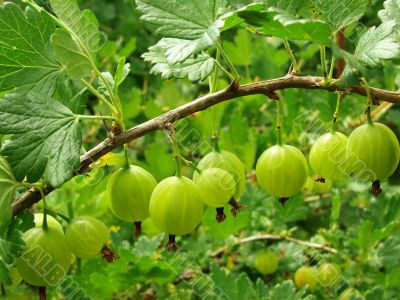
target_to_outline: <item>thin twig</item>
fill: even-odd
[[[337,250],[326,245],[300,240],[287,236],[282,235],[264,234],[256,235],[241,239],[237,239],[235,244],[242,244],[262,240],[272,240],[276,241],[279,240],[292,242],[306,247],[312,248],[329,252],[333,254],[337,254],[338,252]],[[215,257],[227,251],[229,247],[227,246],[222,246],[208,255],[211,257]]]
[[[101,157],[119,146],[155,131],[164,129],[164,125],[169,122],[174,122],[192,114],[225,101],[238,98],[249,95],[260,94],[266,95],[271,98],[275,95],[275,91],[293,88],[314,89],[326,90],[331,92],[342,91],[338,86],[332,85],[325,87],[320,84],[325,78],[312,76],[297,76],[289,74],[285,77],[243,85],[239,85],[236,81],[223,90],[203,96],[177,108],[129,129],[116,136],[112,139],[108,138],[103,141],[82,156],[80,160],[80,168],[73,173],[77,175],[85,173],[90,170],[90,166]],[[30,207],[41,199],[40,193],[34,189],[24,194],[12,204],[13,216]],[[400,93],[370,87],[371,96],[375,99],[384,100],[391,103],[400,104]],[[366,96],[366,90],[363,85],[359,85],[346,92],[350,93],[354,93]],[[48,187],[44,190],[45,194],[50,193],[54,188]]]

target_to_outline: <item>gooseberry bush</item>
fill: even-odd
[[[354,299],[374,300],[397,299],[400,292],[400,148],[399,143],[400,105],[400,0],[266,0],[262,1],[234,0],[95,0],[18,0],[0,2],[0,296],[5,299],[319,299]]]

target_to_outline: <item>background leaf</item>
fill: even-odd
[[[0,6],[0,91],[8,90],[19,87],[29,91],[31,89],[42,94],[51,96],[54,92],[58,79],[62,74],[63,70],[55,58],[52,52],[50,42],[50,37],[55,29],[55,27],[51,20],[42,13],[29,9],[25,13],[14,3],[10,2]]]
[[[31,92],[25,96],[16,94],[8,95],[5,100],[0,101],[0,134],[13,134],[11,140],[2,147],[1,152],[6,157],[13,169],[16,178],[20,181],[27,177],[28,182],[36,182],[45,173],[44,177],[46,182],[55,187],[59,186],[72,176],[73,168],[79,164],[79,159],[82,136],[80,126],[74,115],[69,109],[53,99],[36,94]]]
[[[11,221],[11,201],[14,195],[16,186],[16,182],[11,168],[8,163],[4,158],[0,156],[0,221],[1,219],[0,226],[0,234],[5,233]]]
[[[180,78],[188,77],[189,81],[195,82],[206,79],[211,73],[214,67],[214,59],[206,54],[200,54],[195,58],[186,59],[184,62],[173,64],[168,63],[167,54],[167,49],[177,41],[174,39],[169,39],[165,38],[160,40],[157,44],[149,48],[149,52],[142,55],[145,61],[150,62],[154,65],[151,70],[151,74],[160,74],[165,80],[173,77]]]
[[[398,39],[400,36],[400,30],[399,26],[400,22],[400,0],[387,0],[383,2],[384,8],[384,9],[379,11],[378,14],[379,18],[381,19],[383,23],[392,21],[396,22],[396,26],[395,31],[397,35]]]
[[[179,56],[175,55],[174,59],[171,59],[171,54],[167,53],[169,58],[168,61],[181,62],[188,58],[191,54],[195,54],[211,46],[214,46],[219,36],[219,28],[223,26],[224,22],[219,17],[226,11],[227,3],[225,0],[197,0],[191,1],[179,0],[173,1],[151,0],[136,0],[137,9],[143,14],[142,19],[150,23],[157,25],[156,33],[162,37],[182,39],[183,46],[176,47],[175,52],[179,52]]]
[[[336,32],[345,27],[358,21],[364,14],[368,10],[369,0],[312,0],[310,1],[317,9],[322,14],[322,18],[330,25],[333,32]]]
[[[400,46],[397,40],[395,40],[393,33],[394,28],[396,24],[394,21],[384,23],[377,27],[373,27],[363,34],[359,40],[356,47],[355,51],[355,55],[358,60],[362,63],[367,66],[374,67],[378,65],[381,59],[388,59],[393,58],[399,55],[400,51]]]
[[[55,53],[58,58],[66,67],[68,75],[73,79],[90,76],[90,72],[93,68],[94,64],[93,59],[94,54],[99,50],[100,37],[97,20],[94,14],[89,10],[80,11],[79,7],[76,0],[51,0],[50,4],[59,19],[61,20],[63,28],[56,30],[52,37],[52,43]]]

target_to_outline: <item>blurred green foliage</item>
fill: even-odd
[[[107,206],[106,187],[109,176],[116,166],[97,167],[86,175],[76,177],[48,196],[47,202],[52,209],[70,216],[89,215],[100,218],[111,228],[111,246],[121,258],[111,265],[99,258],[82,261],[79,269],[76,261],[69,277],[94,299],[291,299],[335,299],[348,286],[355,287],[368,299],[397,299],[400,292],[400,178],[399,171],[387,182],[383,182],[384,192],[378,199],[373,198],[365,187],[352,183],[347,179],[334,182],[332,193],[320,197],[308,191],[292,198],[284,208],[273,198],[265,193],[252,181],[256,159],[268,147],[275,143],[275,103],[260,94],[222,103],[215,106],[215,122],[220,131],[220,147],[235,153],[245,164],[249,179],[246,191],[240,202],[248,207],[234,219],[227,210],[227,221],[217,225],[213,209],[208,208],[198,229],[192,234],[178,239],[180,252],[167,254],[160,245],[167,239],[150,226],[145,226],[145,235],[137,239],[132,237],[133,226],[114,218]],[[91,9],[99,20],[100,29],[107,37],[98,57],[99,69],[113,73],[121,57],[126,57],[132,71],[119,90],[127,127],[133,126],[208,93],[208,82],[193,84],[186,80],[162,80],[159,76],[149,75],[150,66],[140,56],[159,40],[153,33],[155,27],[139,20],[140,16],[132,0],[79,0],[80,7]],[[298,147],[305,153],[319,136],[329,129],[336,103],[336,95],[326,91],[291,89],[280,92],[283,106],[283,123],[284,141]],[[222,34],[223,47],[240,73],[243,84],[287,75],[291,63],[280,38],[259,37],[240,27]],[[158,181],[174,174],[175,170],[171,145],[163,131],[130,142],[130,161],[148,169]],[[210,150],[211,114],[207,109],[177,122],[179,142],[184,156],[197,161]],[[296,289],[292,280],[297,267],[306,264],[316,265],[327,261],[339,264],[344,278],[340,290],[330,290],[320,287],[313,293]],[[347,94],[341,106],[338,130],[348,135],[363,117],[365,98],[357,95]],[[400,84],[398,60],[392,60],[367,74],[371,86],[397,91]],[[302,41],[294,41],[292,45],[295,55],[302,64],[302,74],[321,74],[318,46]],[[312,249],[292,242],[259,240],[238,244],[238,239],[261,234],[285,235],[301,240],[330,245],[338,254]],[[263,278],[254,268],[253,261],[257,252],[267,247],[280,257],[278,272]],[[357,26],[349,28],[347,49],[354,48],[353,37],[358,36],[364,25],[370,26],[378,24],[376,12],[382,8],[382,1],[372,1],[368,12]],[[106,132],[100,123],[90,122],[83,128],[84,148],[88,150],[104,138]],[[400,114],[398,105],[378,117],[399,134]],[[90,96],[86,109],[90,112],[106,114],[109,110]],[[34,300],[29,287],[21,285],[8,292]],[[63,299],[62,293],[49,289],[51,299]],[[217,86],[224,89],[229,83],[221,78]],[[190,176],[192,171],[187,167],[183,172]],[[221,247],[225,247],[216,255],[210,255]],[[245,1],[230,1],[235,6]],[[114,152],[122,155],[122,149]]]

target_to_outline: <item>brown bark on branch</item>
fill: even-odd
[[[113,138],[108,138],[83,155],[81,157],[81,164],[79,169],[74,173],[77,175],[85,173],[90,169],[90,165],[101,157],[117,147],[154,131],[164,129],[165,124],[176,121],[194,113],[205,109],[216,104],[243,96],[258,94],[264,94],[272,99],[276,99],[275,91],[292,88],[313,89],[317,89],[326,90],[331,92],[340,91],[339,87],[333,86],[322,86],[323,77],[286,75],[285,77],[242,85],[235,83],[223,90],[203,96],[177,108],[129,129]],[[35,190],[30,190],[15,201],[12,205],[13,216],[30,207],[41,199],[40,193]],[[400,93],[383,90],[370,87],[372,98],[382,100],[396,104],[400,104]],[[359,94],[365,96],[366,92],[364,86],[357,86],[346,92]],[[54,189],[50,187],[45,190],[46,195]]]

